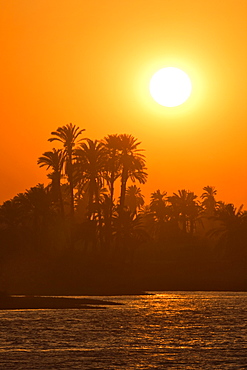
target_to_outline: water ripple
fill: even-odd
[[[247,293],[177,292],[169,292],[146,296],[111,297],[111,300],[126,304],[122,306],[113,306],[103,310],[30,310],[0,311],[0,362],[3,369],[37,370],[42,369],[123,369],[127,370],[138,369],[166,369],[187,370],[203,369],[208,370],[217,369],[222,370],[247,369]]]

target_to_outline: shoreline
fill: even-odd
[[[123,303],[115,302],[108,300],[108,297],[116,297],[137,295],[139,296],[144,295],[149,296],[161,293],[168,292],[222,292],[243,293],[247,292],[244,290],[188,290],[159,290],[143,292],[133,293],[104,294],[96,294],[90,295],[86,294],[78,296],[64,295],[54,295],[50,296],[44,295],[14,295],[0,294],[0,311],[5,310],[14,310],[37,309],[105,309],[110,306],[120,306],[124,305]],[[99,298],[90,298],[93,297],[104,297],[104,299]]]
[[[87,298],[55,297],[39,296],[8,296],[0,298],[0,310],[7,310],[30,309],[92,309],[107,308],[107,306],[115,306],[122,305],[121,303],[113,302],[106,300],[95,299]]]

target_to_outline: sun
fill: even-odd
[[[152,76],[149,87],[151,95],[156,102],[161,105],[167,107],[174,107],[183,104],[190,96],[192,89],[191,82],[189,76],[185,72],[180,69],[173,67],[167,67],[159,70]]]

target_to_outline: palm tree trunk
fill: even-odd
[[[60,173],[57,173],[57,176],[55,177],[54,186],[55,198],[54,198],[55,200],[58,204],[60,209],[60,213],[63,221],[64,219],[64,207],[62,195],[61,188],[61,184],[60,180],[61,176]]]
[[[74,237],[73,233],[74,221],[74,189],[73,182],[72,163],[72,154],[70,151],[68,154],[68,178],[70,193],[70,221],[69,236],[69,240],[70,248],[73,249],[74,245]]]
[[[110,182],[110,204],[109,217],[111,221],[112,219],[112,213],[113,207],[114,191],[114,172],[112,172]]]
[[[72,154],[70,153],[68,153],[68,177],[70,192],[70,209],[72,222],[74,219],[74,188],[73,181],[72,164]]]
[[[194,233],[195,223],[193,218],[190,218],[190,234],[193,234]]]
[[[64,210],[64,205],[62,196],[61,187],[60,180],[59,183],[59,191],[58,189],[59,193],[58,194],[60,206],[60,210],[62,219],[64,220],[65,215]]]
[[[98,213],[98,222],[99,238],[100,246],[102,247],[104,243],[103,243],[102,226],[102,216],[100,206],[99,194],[99,190],[98,186],[95,181],[94,186],[95,184],[95,190],[94,188],[95,194],[95,199],[96,209]]]
[[[124,167],[122,172],[121,181],[121,185],[120,202],[120,210],[123,211],[125,203],[126,186],[127,185],[128,173],[126,168]]]
[[[91,179],[89,183],[88,190],[88,219],[91,220],[93,213],[93,207],[94,197],[94,193],[93,180]]]
[[[186,217],[183,213],[182,218],[182,228],[185,233],[186,233],[187,230],[185,229],[187,229],[186,224]]]

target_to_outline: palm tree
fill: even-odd
[[[22,218],[22,214],[16,201],[17,196],[12,199],[5,201],[0,207],[0,222],[1,228],[7,228],[13,230],[17,228],[21,224],[23,220]]]
[[[144,196],[141,192],[141,189],[135,185],[131,185],[127,188],[126,193],[125,203],[129,209],[131,213],[135,214],[137,213],[137,209],[140,209],[144,204]]]
[[[197,197],[193,192],[187,191],[184,189],[178,191],[178,194],[173,192],[173,196],[168,197],[168,200],[171,204],[173,212],[175,217],[178,222],[181,220],[182,226],[182,230],[185,232],[190,231],[188,232],[193,233],[196,219],[198,215],[199,211],[199,207],[195,200]]]
[[[168,214],[168,208],[166,202],[166,198],[167,192],[161,192],[158,188],[158,190],[154,192],[151,194],[150,211],[153,212],[155,219],[159,222],[164,221]]]
[[[50,194],[42,183],[36,186],[31,188],[24,193],[19,193],[12,199],[4,203],[0,208],[0,225],[4,233],[8,247],[16,245],[18,249],[23,246],[27,247],[29,245],[36,248],[38,245],[43,247],[48,245],[48,241],[46,237],[49,233],[50,227],[52,223],[53,216],[53,212],[51,208]]]
[[[119,158],[120,140],[119,135],[115,134],[111,135],[108,135],[108,136],[104,138],[103,143],[105,147],[107,155],[107,160],[105,169],[106,169],[105,177],[109,187],[110,195],[110,199],[111,203],[109,215],[110,219],[112,218],[112,210],[114,199],[114,187],[115,181],[119,178],[120,174],[120,162]]]
[[[61,183],[62,171],[64,163],[64,156],[62,150],[53,148],[53,150],[51,151],[44,152],[42,156],[38,158],[37,164],[38,162],[39,167],[43,167],[45,166],[47,170],[51,168],[52,172],[48,174],[48,178],[51,179],[51,190],[53,197],[54,201],[59,201],[60,205],[60,210],[63,217],[64,215],[64,208],[61,190]]]
[[[146,183],[147,177],[145,162],[145,156],[139,152],[144,151],[137,147],[142,143],[137,141],[138,140],[131,135],[124,134],[120,134],[119,137],[119,156],[121,172],[121,181],[120,204],[120,212],[124,209],[126,191],[127,181],[130,178],[134,183],[136,179],[142,184]]]
[[[202,189],[204,190],[200,198],[202,199],[201,204],[201,210],[199,218],[202,227],[200,228],[199,232],[203,235],[207,235],[208,231],[215,228],[215,214],[217,209],[218,203],[215,198],[217,192],[213,186],[206,186]]]
[[[138,242],[143,242],[148,240],[149,236],[145,228],[145,224],[144,224],[142,215],[137,215],[133,213],[128,209],[120,210],[120,206],[118,206],[113,215],[113,236],[115,240],[116,250],[117,250],[125,254],[121,257],[127,256]]]
[[[38,185],[29,189],[24,193],[19,194],[13,198],[14,203],[19,214],[19,219],[22,225],[24,225],[32,230],[35,235],[37,236],[42,234],[42,230],[45,233],[50,222],[52,214],[50,197],[49,193],[42,183]]]
[[[71,215],[72,221],[74,217],[74,189],[73,172],[74,154],[76,147],[83,139],[79,138],[82,133],[86,129],[81,129],[77,126],[76,126],[71,123],[61,127],[58,127],[56,131],[50,132],[54,137],[49,138],[48,141],[52,142],[54,141],[58,141],[62,143],[64,148],[63,150],[65,161],[66,166],[65,171],[67,175],[70,189],[70,197],[71,205],[70,203]]]
[[[149,231],[155,241],[169,242],[169,244],[172,239],[174,241],[176,236],[179,234],[179,230],[178,221],[172,217],[172,209],[168,202],[167,193],[157,190],[151,194],[151,200],[149,210],[145,215],[146,224]]]
[[[215,197],[217,193],[217,190],[215,190],[215,187],[211,186],[206,186],[203,188],[204,192],[201,196],[202,200],[202,205],[204,208],[208,216],[213,216],[215,212],[217,204]]]
[[[221,257],[229,257],[233,258],[238,257],[238,255],[246,256],[247,229],[247,212],[243,210],[243,204],[238,209],[232,204],[226,204],[223,202],[218,202],[218,205],[215,216],[215,220],[217,221],[216,226],[207,233],[209,237],[216,237],[217,243],[221,248],[219,251]]]
[[[75,152],[77,162],[75,167],[75,171],[78,177],[82,179],[81,184],[83,187],[84,191],[87,191],[89,196],[89,202],[88,206],[89,212],[89,220],[94,213],[95,207],[99,213],[99,203],[100,191],[104,184],[104,176],[106,160],[106,152],[105,147],[103,143],[97,140],[94,141],[88,138],[86,143],[82,143],[79,148]]]

